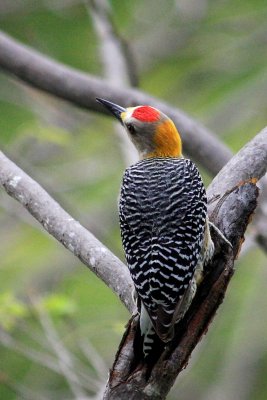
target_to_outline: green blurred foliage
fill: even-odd
[[[3,292],[0,296],[0,324],[4,329],[9,330],[15,325],[17,319],[26,317],[28,313],[27,308],[22,302],[17,300],[13,293],[9,292]]]
[[[131,48],[135,61],[141,88],[181,108],[204,124],[236,151],[266,125],[267,62],[267,3],[262,0],[220,0],[134,1],[110,0],[115,26]],[[82,363],[84,374],[105,384],[106,375],[100,367],[99,354],[107,368],[111,366],[128,314],[114,294],[71,254],[45,233],[42,229],[20,206],[2,192],[0,196],[0,252],[1,256],[0,303],[1,344],[0,351],[0,398],[11,400],[18,398],[55,398],[60,399],[71,398],[73,391],[59,366],[56,371],[34,359],[31,351],[40,352],[42,360],[49,356],[57,367],[58,360],[38,310],[48,316],[62,343],[68,350],[77,364]],[[113,131],[113,124],[106,118],[85,112],[26,86],[2,73],[0,79],[0,143],[3,150],[28,173],[39,182],[76,218],[91,231],[117,255],[123,259],[117,216],[117,198],[124,165],[124,160],[118,137]],[[188,400],[195,398],[215,400],[220,399],[265,400],[267,396],[266,378],[267,370],[267,325],[265,313],[267,302],[265,293],[266,271],[266,259],[260,250],[255,248],[239,259],[237,272],[230,286],[226,300],[203,342],[195,352],[188,368],[178,381],[168,398]],[[24,43],[63,63],[98,76],[103,76],[97,36],[83,2],[73,0],[11,1],[0,0],[0,25],[2,29]],[[82,341],[90,343],[89,358],[81,347]],[[96,392],[93,383],[84,389],[88,396]],[[203,172],[207,184],[211,180],[207,170]]]

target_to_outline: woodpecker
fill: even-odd
[[[120,228],[127,264],[136,289],[140,315],[140,329],[143,340],[143,351],[146,358],[153,347],[153,336],[157,335],[162,342],[167,343],[174,338],[174,326],[184,315],[191,303],[198,285],[201,281],[203,269],[213,256],[214,248],[210,233],[207,206],[206,192],[198,169],[192,161],[183,157],[181,137],[172,120],[157,109],[147,105],[125,108],[106,100],[97,97],[97,101],[103,105],[121,122],[139,153],[139,161],[125,170],[121,187],[119,206]]]

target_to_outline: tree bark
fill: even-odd
[[[218,235],[216,230],[212,230],[216,251],[212,263],[208,268],[204,279],[197,292],[196,296],[184,318],[177,326],[175,339],[161,353],[159,358],[151,364],[145,364],[139,356],[133,353],[133,341],[136,333],[137,315],[130,320],[116,357],[105,392],[104,399],[164,399],[180,371],[186,366],[193,350],[207,329],[223,299],[229,282],[234,272],[234,262],[237,257],[244,239],[244,234],[257,204],[258,190],[255,182],[266,173],[267,157],[267,130],[265,129],[241,150],[222,170],[214,180],[208,190],[210,218],[231,243],[232,247],[228,246]],[[231,158],[231,152],[207,130],[182,112],[137,90],[114,87],[106,82],[74,70],[56,62],[16,42],[4,34],[0,34],[0,66],[9,73],[36,87],[82,107],[103,112],[98,106],[94,98],[98,96],[106,97],[124,105],[149,104],[159,108],[173,119],[181,133],[187,152],[214,174]],[[0,183],[8,193],[22,204],[42,225],[47,231],[72,252],[112,289],[118,295],[130,312],[134,312],[135,308],[131,296],[133,286],[127,267],[121,262],[91,234],[61,208],[42,188],[0,152]]]
[[[146,365],[133,354],[133,342],[136,330],[137,316],[131,319],[118,351],[110,376],[104,399],[142,399],[164,399],[179,373],[186,365],[193,350],[207,329],[224,297],[229,282],[234,272],[234,261],[238,254],[243,241],[246,228],[256,207],[258,192],[256,182],[266,173],[267,161],[267,130],[264,129],[236,155],[229,162],[212,183],[208,191],[210,219],[214,222],[232,244],[232,249],[217,235],[216,231],[212,231],[216,252],[212,263],[203,282],[199,288],[196,296],[184,318],[177,326],[177,334],[174,341],[163,350],[158,360],[152,365]],[[130,311],[134,312],[135,308],[131,296],[133,285],[127,268],[89,232],[69,215],[35,182],[2,153],[0,153],[0,183],[10,196],[16,199],[42,224],[45,229],[78,257],[117,294]]]
[[[147,104],[158,108],[172,118],[182,137],[185,153],[206,168],[211,175],[215,176],[231,157],[233,153],[221,141],[206,128],[182,111],[170,105],[139,90],[112,85],[107,81],[74,69],[55,61],[20,43],[4,33],[0,31],[0,68],[36,88],[68,101],[77,106],[102,113],[106,113],[105,109],[96,103],[95,97],[103,97],[125,106]],[[267,236],[265,227],[267,219],[266,206],[260,207],[261,217],[261,223],[256,224],[256,239],[261,248],[267,251]],[[263,184],[263,192],[267,193],[267,178]]]
[[[131,294],[133,290],[133,284],[127,267],[114,255],[97,239],[77,221],[71,216],[36,182],[4,155],[0,151],[0,183],[7,193],[21,203],[44,228],[49,233],[75,255],[115,292],[131,313],[135,308]]]
[[[206,332],[224,298],[226,290],[234,272],[234,262],[238,256],[247,226],[257,206],[258,190],[256,183],[266,172],[267,160],[267,130],[265,129],[234,156],[213,181],[207,191],[209,202],[208,211],[210,219],[220,230],[231,244],[232,248],[221,238],[215,230],[211,230],[212,236],[215,246],[215,255],[211,263],[206,270],[206,274],[188,311],[182,321],[177,324],[175,339],[162,352],[158,360],[151,364],[145,363],[133,350],[133,344],[135,339],[138,317],[131,319],[120,345],[110,375],[104,396],[105,400],[118,400],[122,399],[137,400],[146,399],[161,400],[165,399],[176,378],[188,362],[193,350]]]
[[[203,165],[208,171],[214,175],[219,171],[232,156],[231,152],[224,143],[223,143],[206,128],[182,111],[137,89],[128,88],[112,85],[107,81],[71,68],[53,60],[24,45],[13,39],[5,33],[0,32],[0,68],[36,88],[73,103],[77,106],[102,113],[108,114],[108,112],[95,101],[95,97],[103,97],[124,106],[133,106],[143,104],[147,104],[158,108],[172,118],[178,129],[182,137],[185,151],[195,160]]]
[[[177,325],[175,340],[165,348],[156,363],[152,365],[147,364],[137,359],[133,351],[133,343],[136,333],[137,317],[130,321],[126,333],[123,338],[113,366],[111,371],[104,398],[106,400],[124,399],[135,400],[147,399],[160,400],[165,399],[177,376],[186,366],[193,350],[207,330],[218,308],[223,301],[228,284],[234,272],[234,262],[239,252],[243,241],[246,228],[257,205],[258,190],[254,181],[250,181],[235,187],[225,199],[216,216],[216,224],[223,233],[232,244],[232,250],[215,232],[211,232],[215,245],[215,256],[208,270],[206,277],[198,289],[197,294],[183,320]]]

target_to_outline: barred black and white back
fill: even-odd
[[[181,308],[185,298],[191,296],[193,278],[198,263],[202,262],[204,234],[207,227],[207,205],[205,188],[199,173],[193,162],[188,159],[180,158],[148,158],[137,163],[125,170],[122,184],[119,207],[121,232],[127,263],[141,303],[140,325],[142,334],[146,337],[146,345],[149,349],[149,333],[149,324],[153,326],[160,339],[166,342],[172,339],[174,331],[174,325],[184,312]]]

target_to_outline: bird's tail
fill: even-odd
[[[156,333],[148,313],[142,303],[141,304],[140,317],[138,326],[134,342],[134,351],[136,356],[141,359],[147,362],[147,363],[151,363],[156,361],[163,350],[165,345],[160,339]]]

